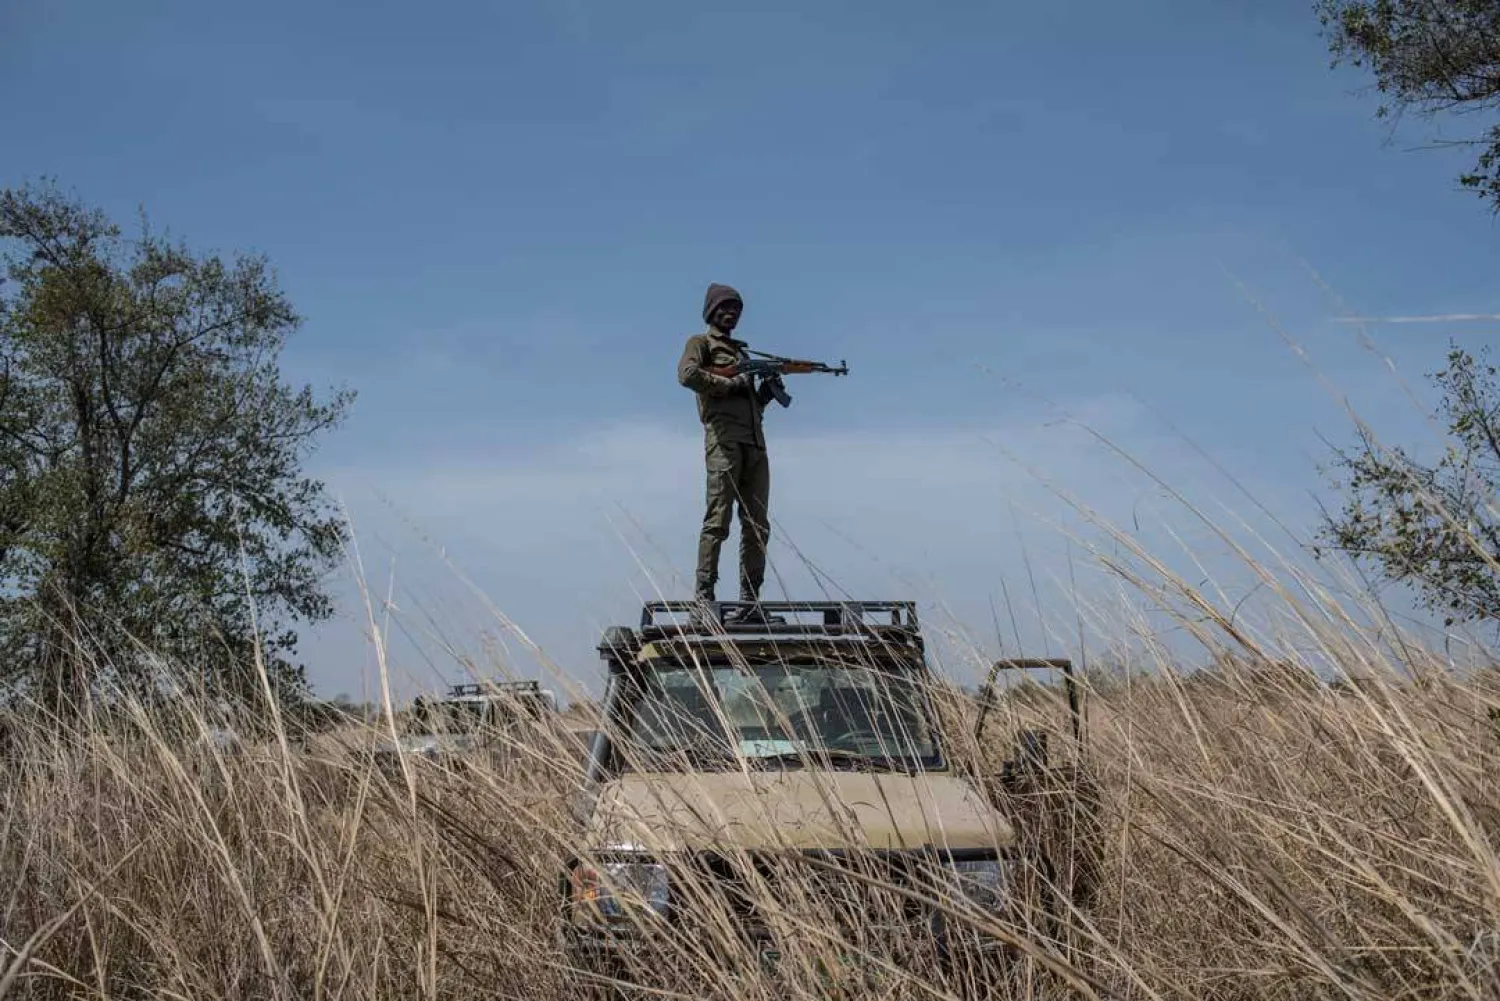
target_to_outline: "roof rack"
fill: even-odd
[[[654,601],[643,604],[640,623],[641,639],[671,636],[753,635],[785,636],[866,634],[891,629],[914,633],[919,628],[915,601],[771,601],[753,602],[731,601],[701,603],[693,601]],[[756,607],[768,617],[778,617],[786,621],[766,623],[742,623],[726,613],[738,612]],[[663,616],[690,616],[702,607],[710,613],[706,623],[660,621]],[[814,617],[817,621],[805,621],[806,617]],[[884,621],[870,621],[877,616]]]
[[[449,697],[454,698],[475,696],[496,695],[507,693],[516,695],[535,694],[539,695],[543,694],[539,681],[532,679],[505,682],[493,681],[473,683],[458,683],[450,686]]]

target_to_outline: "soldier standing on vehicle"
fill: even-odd
[[[733,287],[710,283],[705,296],[703,318],[709,329],[689,337],[678,365],[678,383],[695,392],[700,420],[703,424],[707,479],[706,508],[699,539],[695,580],[695,600],[714,602],[721,546],[728,535],[734,507],[738,504],[740,525],[739,600],[758,603],[765,572],[769,522],[768,510],[770,471],[762,423],[763,410],[774,396],[776,376],[757,381],[747,373],[730,378],[708,370],[747,360],[746,343],[731,336],[743,311],[743,299]],[[758,610],[747,614],[764,618]]]

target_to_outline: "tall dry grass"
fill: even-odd
[[[586,985],[556,941],[559,867],[579,839],[567,806],[582,759],[562,738],[531,734],[512,760],[452,771],[411,759],[389,775],[372,768],[363,751],[391,727],[388,721],[302,742],[271,739],[231,755],[144,712],[66,733],[34,717],[13,717],[0,800],[0,998],[558,998],[580,996]],[[1122,672],[1089,694],[1090,757],[1104,788],[1102,887],[1090,909],[1072,915],[1057,942],[1032,928],[1033,960],[1014,990],[1050,997],[1352,999],[1500,997],[1500,735],[1493,721],[1500,689],[1492,675],[1461,678],[1422,664],[1419,684],[1367,672],[1366,684],[1335,689],[1294,668],[1226,658],[1212,672]],[[723,943],[685,942],[673,963],[653,967],[661,991],[734,996],[959,996],[954,981],[918,955],[874,985],[807,970],[778,988],[732,965],[728,930]],[[957,726],[953,745],[982,778],[995,770],[1018,714],[1049,715],[1021,699],[999,712],[984,747],[966,746]],[[814,958],[833,955],[832,930],[808,924],[805,945]]]

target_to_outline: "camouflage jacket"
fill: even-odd
[[[709,372],[707,368],[734,364],[742,358],[746,343],[712,329],[689,337],[679,361],[677,373],[679,383],[695,392],[700,420],[705,427],[707,443],[742,443],[765,448],[762,426],[762,413],[771,396],[768,386],[737,388],[732,380]]]

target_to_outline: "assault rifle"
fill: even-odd
[[[729,379],[744,374],[765,378],[774,398],[783,408],[789,407],[793,399],[786,392],[780,376],[787,374],[825,373],[836,375],[848,375],[847,363],[842,360],[837,368],[821,362],[788,358],[745,348],[746,353],[758,357],[739,361],[735,365],[711,367],[706,370]]]

